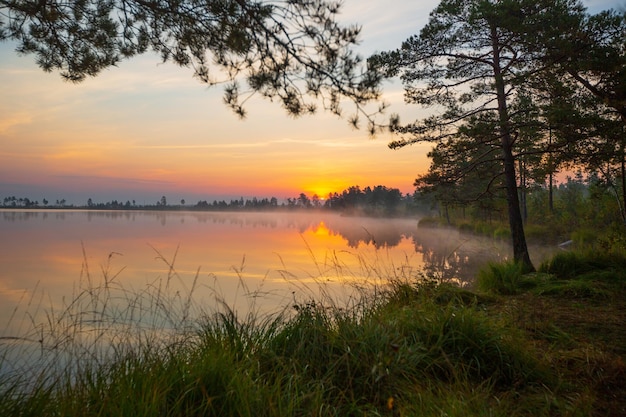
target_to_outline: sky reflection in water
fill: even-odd
[[[0,269],[1,333],[16,331],[5,324],[18,304],[22,310],[35,307],[63,309],[83,287],[100,283],[106,277],[130,292],[140,292],[149,287],[186,294],[193,289],[193,298],[204,307],[215,301],[216,296],[236,309],[255,307],[271,311],[319,295],[320,289],[340,299],[350,292],[344,284],[359,285],[380,284],[384,278],[413,278],[422,270],[443,279],[470,280],[477,266],[489,259],[501,259],[509,254],[509,244],[460,235],[457,231],[418,229],[416,219],[379,219],[341,216],[327,213],[240,213],[107,211],[1,211]]]

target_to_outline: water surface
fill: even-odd
[[[36,381],[42,369],[54,375],[93,364],[141,343],[162,343],[184,330],[198,325],[197,317],[230,311],[240,316],[294,311],[294,307],[315,300],[340,307],[356,300],[373,286],[387,283],[389,279],[416,280],[427,276],[464,285],[471,284],[476,270],[487,261],[507,259],[511,251],[508,243],[459,233],[455,230],[419,228],[417,218],[388,219],[344,216],[325,212],[188,212],[142,211],[0,210],[0,375],[26,375]]]
[[[274,212],[268,213],[230,212],[175,212],[141,211],[1,210],[0,215],[0,314],[0,331],[5,335],[16,331],[15,306],[21,311],[36,308],[40,311],[52,307],[61,312],[83,289],[112,283],[128,292],[143,291],[147,288],[178,293],[183,299],[192,292],[195,300],[206,306],[218,296],[235,308],[248,308],[252,297],[257,308],[276,309],[319,293],[319,285],[323,284],[324,291],[345,293],[345,284],[367,286],[388,278],[410,278],[424,272],[437,277],[463,283],[470,282],[478,266],[489,260],[502,260],[510,255],[509,243],[465,235],[453,230],[418,228],[416,218],[387,219],[343,216],[322,212]]]

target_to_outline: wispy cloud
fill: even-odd
[[[146,144],[131,145],[130,148],[136,149],[173,150],[185,150],[204,149],[209,150],[214,149],[218,150],[229,149],[247,149],[264,148],[279,145],[308,145],[332,148],[358,148],[363,147],[366,142],[346,141],[331,139],[320,140],[312,139],[290,138],[283,138],[279,139],[274,139],[270,140],[232,143],[211,143],[189,144],[162,144],[158,145]]]
[[[142,187],[147,185],[152,186],[159,186],[168,187],[174,185],[175,183],[171,181],[156,179],[139,178],[123,176],[118,177],[112,176],[84,175],[54,175],[52,177],[65,183],[76,183],[96,185],[105,185],[108,187],[114,187],[121,184],[126,188],[132,188],[136,186]]]
[[[31,123],[33,119],[32,115],[28,112],[24,111],[20,111],[20,112],[4,114],[0,119],[0,134],[5,133],[10,129],[15,126]]]

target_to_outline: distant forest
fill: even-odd
[[[297,197],[289,198],[279,201],[277,197],[244,199],[218,200],[209,201],[203,200],[191,204],[184,199],[175,202],[168,200],[165,195],[155,202],[147,204],[137,204],[136,200],[97,202],[90,197],[84,205],[68,204],[65,199],[59,199],[52,202],[44,198],[40,201],[21,197],[11,196],[2,198],[2,208],[38,209],[47,208],[53,209],[68,208],[95,210],[170,210],[225,211],[248,210],[252,211],[271,210],[292,210],[323,209],[358,214],[383,215],[402,215],[413,214],[427,208],[424,201],[411,194],[404,194],[398,189],[380,185],[373,187],[368,186],[362,189],[358,186],[352,186],[339,193],[335,192],[322,197],[315,194],[311,196],[302,193]]]

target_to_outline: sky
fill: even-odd
[[[14,51],[15,43],[0,43],[0,199],[11,196],[54,202],[61,199],[74,204],[85,204],[90,197],[95,202],[135,200],[137,204],[154,204],[164,195],[170,203],[184,199],[188,205],[204,200],[258,197],[276,197],[281,200],[304,193],[323,197],[355,185],[360,187],[382,185],[411,193],[414,179],[427,171],[429,145],[416,145],[393,151],[386,146],[393,138],[387,132],[371,138],[365,130],[355,130],[344,120],[323,111],[295,119],[288,116],[279,105],[257,97],[246,104],[247,116],[243,121],[222,103],[222,90],[219,86],[210,88],[193,78],[191,69],[161,63],[156,55],[146,54],[126,61],[78,84],[67,83],[56,73],[44,73],[35,63],[33,56],[18,56]],[[429,12],[438,4],[438,0],[345,0],[341,20],[363,26],[358,52],[365,57],[374,52],[396,49],[410,35],[417,34],[427,21]],[[384,99],[391,104],[388,113],[397,113],[409,121],[417,109],[404,106],[401,85],[394,81],[384,84]],[[589,0],[582,2],[593,12],[626,5],[623,0]]]

